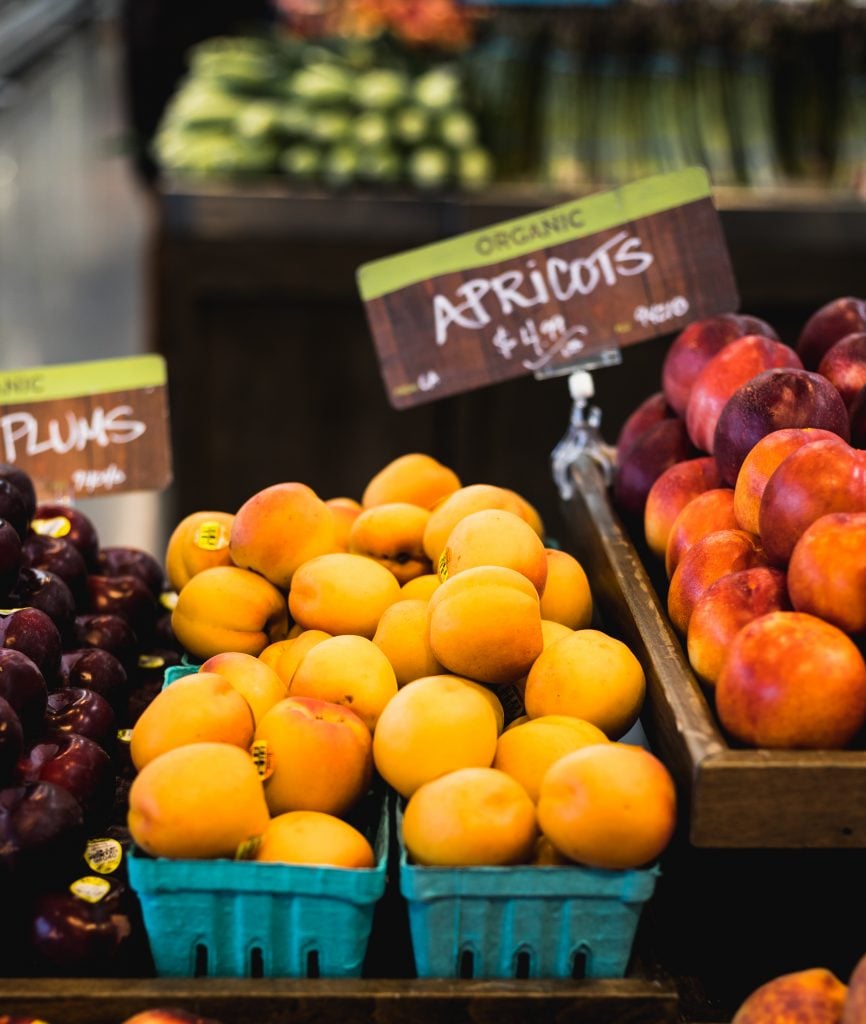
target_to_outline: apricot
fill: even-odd
[[[543,542],[526,522],[511,512],[495,509],[477,511],[462,518],[448,536],[438,564],[440,578],[444,580],[465,570],[481,566],[498,565],[514,569],[526,576],[535,587],[539,595],[544,591],[547,575],[547,559]]]
[[[470,767],[490,767],[495,756],[498,728],[497,719],[489,700],[465,679],[453,675],[441,674],[415,680],[402,687],[381,713],[373,739],[373,755],[376,768],[385,781],[406,798],[424,783],[459,768]]]
[[[683,555],[698,541],[712,533],[722,530],[738,528],[733,509],[734,495],[732,488],[715,488],[706,491],[692,499],[681,511],[672,525],[665,554],[665,568],[669,579]]]
[[[628,731],[637,720],[644,700],[646,684],[643,668],[631,650],[622,642],[598,630],[585,628],[555,642],[540,655],[529,671],[524,697],[527,713],[532,720],[551,715],[567,715],[586,720],[600,729],[610,739],[617,739]]]
[[[431,573],[432,566],[423,549],[423,534],[430,515],[429,511],[416,505],[394,502],[374,506],[363,511],[354,522],[349,535],[348,550],[353,553],[370,557],[391,571],[401,585],[418,576]]]
[[[201,571],[190,580],[179,594],[171,619],[172,630],[180,644],[193,656],[203,660],[225,651],[238,651],[256,656],[269,644],[285,638],[288,630],[288,610],[285,597],[276,587],[259,574],[234,566],[218,566]]]
[[[186,516],[176,525],[169,538],[165,556],[166,577],[171,588],[178,592],[185,586],[194,575],[206,568],[231,564],[229,545],[230,533],[234,514],[218,511],[198,511]]]
[[[821,1024],[839,1024],[844,1020],[843,1011],[848,989],[832,972],[824,968],[811,968],[775,977],[749,995],[736,1011],[732,1024]]]
[[[292,617],[306,629],[320,629],[333,635],[354,634],[371,638],[385,609],[399,597],[400,585],[391,572],[373,559],[350,553],[329,553],[305,562],[296,573],[289,592],[288,604]]]
[[[773,431],[758,441],[746,456],[737,475],[734,490],[734,511],[739,528],[755,534],[759,534],[759,511],[763,492],[771,475],[787,456],[810,442],[817,440],[837,440],[837,435],[823,429],[808,427],[793,427]]]
[[[733,639],[742,627],[770,611],[790,610],[791,606],[787,591],[785,573],[763,565],[724,575],[709,587],[695,603],[687,628],[687,651],[690,664],[698,678],[707,685],[714,685],[722,669]]]
[[[647,544],[651,552],[660,558],[664,558],[671,528],[678,514],[691,499],[706,491],[718,487],[720,483],[715,461],[712,457],[705,456],[676,463],[664,471],[654,482],[647,495],[644,511],[644,531]]]
[[[794,608],[820,617],[850,634],[866,633],[866,513],[842,513],[824,515],[810,525],[799,538],[792,552],[787,571],[788,590]]]
[[[522,785],[533,801],[537,803],[541,781],[548,768],[563,755],[593,743],[608,743],[608,738],[600,729],[589,722],[567,715],[549,715],[529,720],[502,733],[498,741],[493,767],[506,772]]]
[[[309,697],[289,696],[272,707],[256,728],[255,741],[266,743],[270,775],[264,781],[264,791],[271,815],[293,810],[314,810],[340,815],[352,808],[368,790],[372,773],[372,743],[370,731],[358,715],[345,706]]]
[[[724,529],[707,535],[690,547],[681,558],[671,577],[668,591],[667,606],[668,614],[675,628],[682,634],[686,634],[690,618],[696,603],[712,584],[729,573],[767,564],[767,560],[758,538],[742,530]]]
[[[409,798],[403,817],[403,838],[411,859],[417,864],[454,866],[507,865],[526,863],[533,854],[537,834],[535,808],[523,787],[507,774],[496,769],[480,767],[456,770],[422,785]]]
[[[542,779],[537,807],[539,825],[543,834],[569,859],[593,867],[619,870],[637,868],[654,860],[663,852],[672,837],[676,822],[676,795],[673,781],[667,769],[655,756],[642,748],[620,743],[588,745],[560,758],[550,767]]]
[[[398,690],[395,672],[385,654],[370,640],[362,636],[347,634],[332,637],[313,646],[302,659],[292,677],[289,687],[290,696],[308,696],[343,705],[355,712],[372,732],[384,708]]]
[[[808,613],[792,611],[771,612],[746,625],[735,637],[716,685],[716,708],[721,723],[730,734],[745,744],[758,747],[810,749],[839,749],[850,742],[866,721],[866,663],[854,642],[840,629]]]
[[[280,814],[272,819],[262,834],[254,856],[255,861],[329,866],[355,869],[375,867],[375,855],[369,842],[361,832],[347,822],[331,814],[308,810],[298,810]]]
[[[524,500],[512,490],[488,484],[473,484],[461,488],[447,497],[433,509],[424,533],[423,546],[434,567],[438,566],[440,557],[450,534],[459,521],[468,515],[481,510],[497,509],[509,511],[528,522],[531,515]]]
[[[260,779],[249,753],[231,744],[200,741],[165,751],[144,766],[133,781],[129,794],[128,826],[133,840],[145,852],[156,857],[199,859],[220,857],[233,858],[240,844],[264,832],[269,822],[269,814]]]
[[[460,579],[459,575],[442,584],[428,605],[430,646],[436,659],[451,672],[485,683],[498,684],[512,682],[525,674],[543,649],[540,607],[537,595],[530,596],[509,585],[482,584],[465,587],[449,592],[448,588]]]
[[[507,586],[539,601],[539,596],[536,589],[526,576],[515,570],[502,566],[479,566],[467,570],[440,583],[428,599],[428,614],[432,614],[441,600],[450,598],[461,592],[472,589],[477,586]]]
[[[425,573],[410,580],[401,586],[400,599],[417,599],[428,600],[439,586],[440,581],[437,573]]]
[[[276,702],[287,697],[287,687],[278,674],[263,661],[251,655],[239,652],[224,652],[207,659],[200,668],[201,673],[213,672],[224,677],[244,698],[250,706],[256,725],[262,717]]]
[[[141,714],[133,729],[130,744],[130,753],[134,766],[139,770],[162,753],[179,746],[197,742],[221,742],[247,749],[252,741],[255,725],[252,711],[247,701],[227,679],[216,673],[202,671],[182,678],[161,690]]]
[[[558,622],[572,629],[580,629],[589,626],[592,619],[593,604],[590,586],[586,573],[579,561],[567,552],[546,547],[547,570],[546,581],[541,597],[541,613],[543,619]]]
[[[295,671],[298,665],[309,649],[324,640],[328,639],[333,635],[322,630],[312,629],[306,630],[302,629],[295,637],[277,642],[269,645],[259,654],[259,658],[278,675],[287,688],[290,684]]]
[[[408,453],[392,460],[371,478],[364,490],[361,503],[365,509],[392,502],[405,502],[429,509],[461,487],[461,483],[455,472],[431,456],[421,453]]]
[[[387,608],[381,617],[372,642],[384,652],[394,670],[398,686],[402,686],[414,679],[440,673],[444,670],[433,653],[429,642],[427,600],[399,600]]]
[[[325,503],[333,514],[336,537],[335,550],[345,552],[349,550],[349,534],[354,523],[363,510],[359,502],[347,497],[340,497],[326,500]]]
[[[298,482],[284,482],[267,487],[250,497],[237,511],[231,530],[230,549],[232,560],[238,566],[254,570],[283,590],[288,590],[295,571],[303,563],[317,556],[337,550],[337,533],[333,512],[309,486]]]

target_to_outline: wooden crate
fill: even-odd
[[[636,548],[610,504],[605,481],[596,463],[582,455],[572,472],[577,491],[564,512],[574,552],[589,573],[606,622],[632,646],[643,662],[648,676],[648,706],[644,722],[656,750],[670,768],[687,800],[690,842],[698,847],[756,849],[866,849],[866,750],[798,751],[736,748],[727,741],[690,666]]]

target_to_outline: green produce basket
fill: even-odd
[[[376,863],[370,870],[225,860],[176,860],[150,857],[135,848],[129,860],[129,880],[139,899],[157,974],[166,977],[360,977],[376,905],[385,890],[389,829],[385,801],[371,796],[371,827]]]
[[[610,871],[573,866],[455,867],[426,867],[410,863],[402,838],[402,815],[398,807],[397,830],[400,848],[400,890],[408,902],[409,922],[417,975],[432,978],[619,978],[625,975],[642,907],[653,893],[660,869],[656,866],[638,870]]]

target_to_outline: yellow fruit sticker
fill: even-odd
[[[262,841],[261,836],[253,836],[241,842],[238,846],[235,855],[235,860],[255,860]]]
[[[224,524],[214,520],[207,520],[199,525],[194,534],[193,538],[195,545],[204,550],[211,551],[219,551],[229,546],[229,533]]]
[[[101,875],[111,874],[120,866],[123,856],[122,846],[118,840],[111,838],[96,838],[88,840],[85,850],[84,859],[90,869]]]
[[[168,611],[173,611],[177,604],[178,598],[177,592],[173,591],[164,591],[159,598],[159,604]]]
[[[144,669],[159,669],[165,667],[165,660],[162,656],[149,654],[140,654],[138,660],[138,667]]]
[[[266,740],[254,741],[250,749],[250,753],[259,776],[264,781],[272,775],[274,770],[272,750]]]
[[[57,516],[48,518],[34,518],[30,524],[33,531],[39,534],[56,538],[62,538],[70,533],[72,526],[71,522],[66,516]]]
[[[111,889],[111,884],[107,879],[94,876],[84,876],[70,883],[69,889],[72,894],[85,901],[94,904],[100,902],[108,893]]]
[[[117,740],[123,743],[127,743],[131,742],[132,734],[133,730],[129,728],[126,728],[117,730]]]
[[[448,578],[447,557],[447,548],[440,555],[437,566],[438,576],[441,582],[443,582]]]

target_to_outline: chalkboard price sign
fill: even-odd
[[[71,499],[135,490],[159,490],[171,483],[171,470],[165,360],[156,354],[16,370],[0,374],[0,461],[18,466],[32,477],[40,500]]]
[[[357,274],[389,401],[395,408],[405,408],[525,374],[548,375],[592,360],[593,355],[679,330],[691,320],[738,308],[738,296],[708,177],[701,167],[659,175],[361,266]]]

